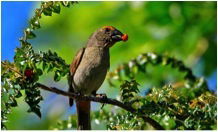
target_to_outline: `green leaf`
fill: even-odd
[[[142,107],[143,103],[141,102],[134,102],[132,105],[132,107],[136,110],[140,109]]]
[[[61,75],[59,71],[55,71],[54,80],[55,81],[57,82],[60,81],[61,77]]]
[[[44,71],[47,67],[48,69],[48,65],[44,60],[42,64],[42,68]]]
[[[36,114],[40,119],[41,117],[41,113],[39,108],[37,107],[33,107],[27,110],[29,111],[26,112],[32,112]]]
[[[54,67],[52,63],[48,65],[47,73],[52,71]]]
[[[59,3],[55,3],[52,7],[52,11],[55,13],[60,14],[61,8]]]
[[[33,17],[30,21],[31,26],[33,29],[37,29],[41,27],[40,26],[39,19],[35,17]]]
[[[164,117],[161,122],[165,128],[169,130],[170,129],[174,129],[174,128],[176,125],[175,121],[171,118],[168,116],[164,116]]]
[[[52,9],[49,7],[43,9],[43,14],[46,16],[52,16]]]
[[[38,9],[38,7],[35,11],[35,16],[39,18],[41,18],[41,9]]]
[[[68,1],[63,1],[61,2],[63,6],[68,7],[70,7],[70,2]]]
[[[22,93],[19,91],[17,91],[17,93],[15,97],[18,98],[22,96]]]
[[[34,34],[30,28],[27,28],[24,32],[26,36],[27,39],[32,39],[36,37],[36,35]]]
[[[78,1],[70,1],[72,5],[74,4],[78,4]]]
[[[44,73],[43,72],[41,69],[37,69],[37,75],[40,76]]]
[[[11,105],[9,106],[16,107],[17,105],[17,101],[13,98],[11,98],[8,103]]]
[[[4,92],[2,92],[1,99],[1,101],[6,102],[8,102],[9,98],[9,97],[8,93]],[[3,84],[3,86],[4,86],[4,85]]]

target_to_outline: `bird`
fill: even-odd
[[[97,96],[96,92],[100,87],[105,79],[108,70],[110,66],[110,56],[109,49],[116,43],[121,41],[125,41],[124,42],[128,40],[128,35],[124,34],[114,27],[112,26],[104,26],[104,27],[97,29],[89,38],[87,42],[85,47],[79,50],[75,56],[70,66],[70,72],[68,80],[69,86],[69,92],[72,93],[77,93],[81,95],[92,95]],[[78,119],[77,122],[77,129],[80,130],[91,130],[90,113],[90,101],[83,101],[75,100],[76,104],[77,114]],[[73,106],[74,102],[73,98],[69,98],[69,106]]]

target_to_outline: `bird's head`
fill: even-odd
[[[123,41],[127,41],[128,39],[128,35],[126,34],[124,34],[114,27],[110,26],[105,26],[99,29],[91,35],[91,36],[87,45],[88,46],[100,46],[108,48],[113,46],[116,42]]]

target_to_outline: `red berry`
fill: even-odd
[[[31,78],[33,75],[33,70],[31,69],[26,69],[24,73],[24,74],[27,78]]]
[[[128,40],[128,36],[129,35],[126,34],[122,35],[122,39],[123,41],[127,41]]]

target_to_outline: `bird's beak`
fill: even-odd
[[[117,30],[114,30],[112,35],[112,39],[115,41],[127,41],[128,39],[128,35],[126,34],[124,34]]]

